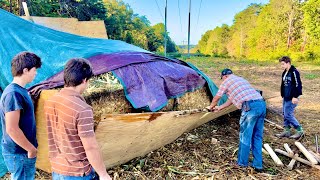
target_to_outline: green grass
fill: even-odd
[[[310,73],[311,74],[306,74],[304,77],[307,79],[311,80],[315,79],[319,77],[319,75]]]

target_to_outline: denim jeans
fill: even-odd
[[[60,174],[53,172],[52,173],[52,179],[55,180],[90,180],[95,179],[97,178],[95,174],[95,171],[92,169],[90,173],[86,176],[69,176]]]
[[[266,105],[265,101],[261,100],[255,100],[247,102],[251,110],[247,111],[242,110],[240,121],[240,127],[239,140],[240,138],[238,153],[238,165],[245,167],[249,165],[250,147],[252,151],[253,159],[252,165],[254,168],[261,169],[263,168],[262,161],[262,151],[264,120],[266,113]]]
[[[36,172],[35,166],[36,158],[29,158],[28,159],[27,154],[3,154],[3,156],[4,160],[9,172],[11,173],[11,180],[34,180],[35,178],[35,170]]]
[[[293,104],[291,100],[288,101],[284,100],[283,101],[283,111],[284,121],[284,125],[285,127],[289,127],[293,126],[296,130],[300,125],[297,119],[295,118],[294,113],[294,109],[296,108],[297,104]]]

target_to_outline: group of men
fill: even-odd
[[[252,166],[257,172],[261,172],[263,168],[262,163],[262,145],[263,139],[264,119],[266,115],[266,104],[263,97],[244,78],[234,75],[230,69],[224,69],[221,73],[222,82],[217,93],[213,99],[211,105],[207,108],[214,111],[219,111],[233,104],[242,111],[239,123],[240,125],[238,155],[237,166],[243,167]],[[294,111],[299,101],[299,96],[302,95],[302,85],[299,72],[291,63],[291,59],[287,56],[283,56],[279,61],[283,70],[281,85],[281,95],[283,99],[283,114],[285,131],[275,135],[280,138],[287,137],[293,139],[300,139],[304,134],[302,127],[294,115]],[[228,95],[228,100],[223,104],[219,106],[216,106],[223,94]],[[292,127],[296,128],[296,133],[292,136],[290,129]],[[252,151],[253,161],[249,163],[250,150]]]
[[[85,91],[93,74],[91,65],[86,59],[76,58],[68,61],[64,69],[64,88],[48,99],[44,106],[48,134],[49,156],[52,169],[52,176],[53,180],[68,179],[94,179],[97,172],[100,179],[111,179],[106,170],[98,144],[95,137],[93,113],[92,108],[85,101],[81,94]],[[11,179],[34,179],[37,150],[36,127],[33,102],[25,86],[35,78],[37,69],[41,67],[41,60],[36,54],[29,52],[21,52],[14,57],[11,63],[11,70],[14,80],[4,89],[0,103],[0,113],[3,135],[1,142],[4,161],[11,175]],[[240,139],[237,165],[244,167],[249,166],[249,160],[250,150],[252,150],[253,158],[252,167],[259,171],[263,169],[262,160],[262,147],[264,120],[266,113],[266,104],[262,96],[244,78],[234,75],[230,69],[224,69],[221,74],[222,83],[209,108],[215,112],[223,109],[233,104],[242,111],[240,122]],[[285,131],[277,136],[282,137],[299,138],[304,134],[301,126],[294,116],[294,109],[297,105],[299,96],[303,93],[299,72],[291,64],[290,57],[284,57],[279,60],[284,70],[282,77],[281,92],[283,100],[284,123]],[[216,106],[223,94],[227,95],[228,99],[224,104]],[[298,132],[291,136],[290,131],[292,125]]]
[[[52,169],[52,179],[57,180],[86,180],[95,179],[96,173],[98,174],[100,179],[105,180],[111,179],[106,170],[98,144],[95,137],[93,113],[92,109],[85,101],[81,95],[87,87],[90,79],[93,75],[92,67],[87,59],[77,58],[68,61],[64,69],[64,88],[52,97],[47,100],[44,107],[47,124],[49,151],[49,157]],[[5,88],[1,97],[0,111],[3,134],[2,143],[2,152],[6,166],[11,174],[11,179],[16,180],[30,180],[34,179],[36,169],[35,165],[37,152],[36,125],[34,111],[34,106],[30,96],[25,86],[35,78],[37,69],[41,67],[41,60],[36,54],[29,52],[22,52],[15,56],[11,63],[11,69],[14,81]]]

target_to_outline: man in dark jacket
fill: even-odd
[[[302,95],[302,85],[300,77],[300,74],[296,68],[292,65],[291,64],[291,59],[287,56],[283,56],[283,57],[279,59],[281,66],[284,70],[282,74],[281,89],[281,95],[283,99],[283,107],[284,125],[285,131],[279,134],[275,135],[280,138],[284,137],[288,137],[293,139],[297,139],[301,138],[304,134],[302,127],[297,120],[294,115],[294,110],[295,108],[298,104],[299,100],[299,96]],[[290,128],[293,127],[296,129],[296,133],[293,135],[291,135]]]

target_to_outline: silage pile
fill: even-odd
[[[111,72],[108,72],[94,77],[89,81],[89,85],[84,95],[86,102],[92,106],[94,111],[94,118],[97,124],[100,120],[102,115],[107,114],[113,114],[136,113],[145,112],[140,109],[134,109],[125,96],[123,87],[120,83]],[[210,104],[210,96],[206,86],[193,92],[189,92],[178,98],[170,99],[167,105],[159,111],[174,111],[196,109],[202,109]]]

